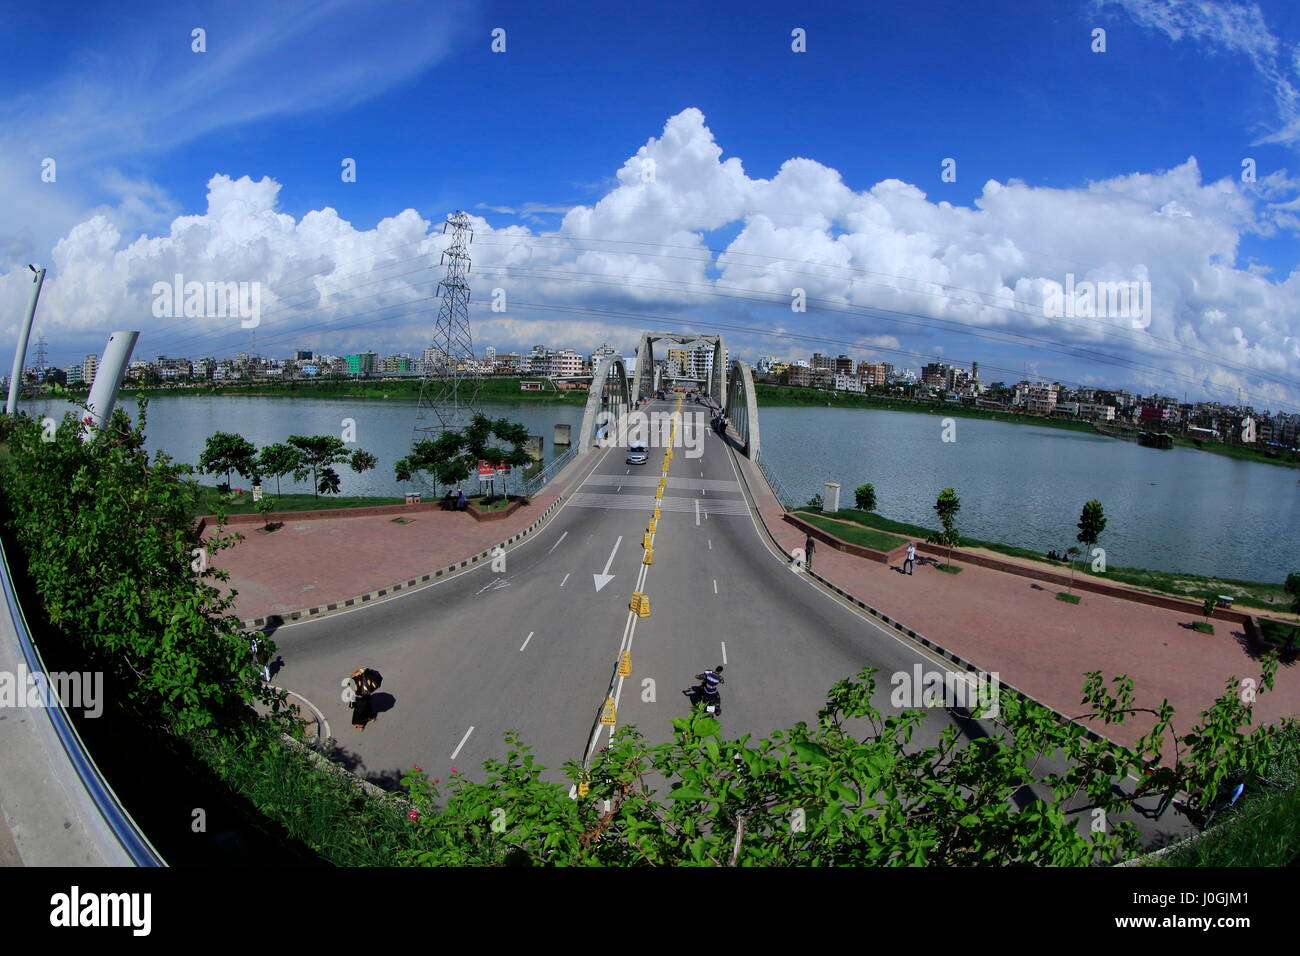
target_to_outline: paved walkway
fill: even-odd
[[[957,576],[918,562],[913,576],[902,575],[900,568],[848,555],[819,542],[814,555],[815,572],[933,641],[1059,711],[1073,716],[1081,713],[1081,691],[1085,672],[1099,670],[1106,678],[1123,673],[1132,678],[1137,706],[1155,706],[1166,697],[1176,710],[1175,729],[1184,730],[1223,693],[1228,678],[1259,677],[1260,665],[1245,652],[1243,627],[1216,619],[1214,636],[1189,629],[1201,616],[1156,608],[1125,600],[1084,592],[1079,606],[1055,600],[1055,590],[1025,577],[966,564]],[[804,546],[806,535],[782,520],[783,511],[756,466],[738,457],[767,526],[786,550]],[[1257,725],[1300,712],[1300,665],[1281,666],[1273,690],[1259,696]],[[1119,729],[1093,728],[1121,742],[1131,743],[1151,725],[1143,719]]]
[[[520,532],[532,523],[594,463],[595,451],[571,463],[527,505],[501,520],[478,521],[465,512],[422,511],[403,516],[408,523],[396,523],[392,515],[288,521],[271,534],[259,533],[257,524],[235,527],[245,539],[212,557],[212,564],[231,574],[222,591],[238,591],[232,613],[246,621],[344,601],[445,567],[488,549]],[[208,528],[204,534],[205,541],[216,529]]]

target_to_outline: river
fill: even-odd
[[[1161,451],[1082,432],[967,418],[955,418],[955,441],[943,442],[941,416],[881,410],[770,406],[760,411],[763,460],[790,494],[801,502],[822,491],[823,481],[841,482],[841,506],[853,507],[853,488],[867,481],[875,485],[879,512],[893,519],[928,526],[936,525],[933,503],[941,489],[954,487],[963,502],[956,524],[962,534],[1043,551],[1075,545],[1076,523],[1085,500],[1101,500],[1108,520],[1100,541],[1110,565],[1278,582],[1300,567],[1300,471],[1182,448]],[[207,436],[216,431],[237,432],[259,447],[299,434],[342,434],[345,419],[355,420],[356,445],[379,456],[379,467],[360,475],[339,468],[343,495],[400,495],[407,489],[393,478],[392,462],[407,453],[415,417],[414,402],[335,399],[167,396],[150,401],[147,446],[188,464],[196,464]],[[484,407],[487,414],[523,422],[532,435],[542,435],[546,460],[554,458],[553,425],[570,423],[576,441],[582,406],[496,403]],[[55,401],[34,401],[21,406],[28,414],[59,417],[69,405]],[[283,491],[309,492],[309,486],[285,480]],[[135,416],[136,401],[125,396],[120,406]]]

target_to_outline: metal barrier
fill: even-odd
[[[68,758],[91,799],[121,847],[137,866],[167,866],[165,862],[123,806],[92,758],[73,723],[65,712],[56,694],[51,694],[51,702],[45,709]],[[42,657],[32,638],[24,613],[13,586],[7,552],[0,540],[0,585],[3,589],[7,612],[12,618],[19,645],[30,674],[46,674]]]
[[[541,489],[549,480],[557,474],[573,459],[579,448],[579,444],[572,444],[568,450],[544,465],[538,474],[524,480],[523,485],[525,494],[531,496]]]
[[[781,505],[787,510],[797,507],[799,503],[789,494],[784,485],[765,464],[761,454],[756,460],[760,470],[766,479]]]

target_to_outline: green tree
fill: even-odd
[[[277,497],[280,493],[280,481],[283,476],[293,473],[300,467],[300,456],[298,450],[292,446],[280,442],[272,445],[264,447],[259,454],[257,465],[261,474],[267,475],[275,478],[277,482]]]
[[[532,459],[524,449],[527,437],[527,427],[504,418],[491,420],[479,412],[464,429],[443,431],[436,439],[424,439],[414,444],[409,455],[395,462],[395,477],[400,482],[411,482],[417,474],[426,474],[438,485],[455,486],[469,478],[480,460],[503,462],[516,467],[526,466]],[[492,443],[494,438],[511,445],[508,449]]]
[[[255,510],[264,518],[264,530],[270,531],[269,514],[275,509],[275,500],[269,496],[263,495],[255,505]]]
[[[1290,572],[1287,577],[1284,584],[1284,591],[1293,597],[1290,606],[1291,613],[1300,614],[1300,572]]]
[[[1241,701],[1235,681],[1186,735],[1169,738],[1174,710],[1166,703],[1155,709],[1135,706],[1130,679],[1117,676],[1108,688],[1099,672],[1087,674],[1079,723],[1065,720],[1038,704],[1000,688],[996,707],[978,707],[990,734],[969,738],[951,725],[936,733],[930,746],[919,744],[927,714],[915,708],[887,718],[873,706],[874,674],[867,668],[854,679],[835,683],[817,720],[761,739],[724,737],[719,721],[699,713],[673,720],[673,740],[653,745],[634,727],[623,727],[587,767],[570,761],[566,774],[586,795],[570,800],[568,787],[543,781],[541,767],[515,734],[507,735],[507,758],[485,762],[487,783],[474,783],[455,773],[444,789],[415,767],[403,777],[416,810],[410,818],[418,846],[398,855],[406,865],[574,864],[636,866],[893,865],[897,866],[1090,865],[1111,863],[1140,851],[1137,830],[1124,816],[1140,796],[1125,779],[1165,759],[1148,781],[1160,794],[1187,793],[1192,811],[1203,819],[1228,777],[1258,775],[1298,726],[1294,719],[1249,732],[1253,709]],[[1120,725],[1139,715],[1155,725],[1130,748],[1081,734],[1079,724]],[[1079,825],[1079,813],[1100,810],[1108,820],[1103,833]],[[1263,687],[1271,690],[1276,658],[1265,661]],[[1060,754],[1059,770],[1044,767],[1044,753]],[[1043,797],[1018,806],[1028,784]]]
[[[1069,585],[1067,589],[1067,593],[1072,594],[1072,586],[1075,568],[1075,559],[1082,551],[1076,546],[1070,546],[1066,551],[1066,555],[1069,560],[1071,573]]]
[[[239,539],[224,532],[225,517],[219,512],[216,533],[200,541],[192,518],[201,494],[190,466],[174,463],[160,451],[151,462],[145,447],[146,402],[141,402],[135,426],[120,407],[105,426],[83,439],[82,422],[69,414],[56,430],[52,441],[43,441],[41,422],[23,418],[10,438],[11,464],[0,483],[13,532],[53,633],[68,644],[86,670],[103,670],[106,686],[114,689],[110,706],[127,708],[140,723],[180,733],[216,731],[236,736],[256,718],[249,705],[284,700],[265,694],[256,679],[238,618],[229,612],[234,595],[223,595],[210,581],[228,581],[227,573],[208,565],[208,558]]]
[[[208,438],[200,458],[198,467],[201,472],[212,474],[224,474],[226,488],[230,483],[230,474],[234,472],[245,478],[250,478],[256,469],[256,448],[239,434],[216,432]]]
[[[346,463],[357,473],[375,467],[377,460],[372,454],[359,449],[349,454],[342,439],[332,436],[291,436],[286,442],[297,452],[298,460],[294,473],[294,479],[300,481],[311,475],[314,496],[321,494],[338,494],[340,487],[340,479],[333,466]]]
[[[930,534],[927,540],[948,548],[948,561],[951,565],[951,548],[960,543],[959,534],[955,526],[955,518],[961,507],[961,502],[954,489],[950,488],[942,490],[933,507],[937,514],[941,523],[942,530]]]
[[[1083,507],[1078,525],[1077,540],[1084,545],[1086,553],[1090,555],[1106,525],[1106,520],[1102,504],[1096,500],[1089,500]],[[1073,578],[1074,564],[1071,559],[1071,573]]]
[[[1213,594],[1209,594],[1204,597],[1202,605],[1202,612],[1206,622],[1208,623],[1211,616],[1217,605],[1217,596]]]
[[[858,487],[855,491],[855,504],[858,509],[869,512],[874,512],[877,506],[877,500],[873,485],[869,482]]]

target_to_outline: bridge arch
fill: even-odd
[[[652,396],[662,385],[661,372],[655,361],[654,346],[656,342],[665,342],[671,345],[683,345],[700,342],[711,343],[713,347],[713,360],[706,390],[713,403],[720,408],[725,403],[727,388],[727,371],[726,350],[722,336],[713,334],[643,332],[638,343],[635,377],[632,390],[634,400]]]
[[[627,413],[631,409],[632,397],[625,361],[621,355],[607,355],[599,362],[593,374],[588,397],[577,442],[578,453],[583,453],[592,447],[597,426],[602,421],[601,412],[606,413],[605,421],[612,421]]]
[[[758,409],[752,373],[749,364],[738,359],[733,364],[724,412],[731,428],[737,435],[743,453],[752,460],[758,460],[760,449],[760,435]]]

